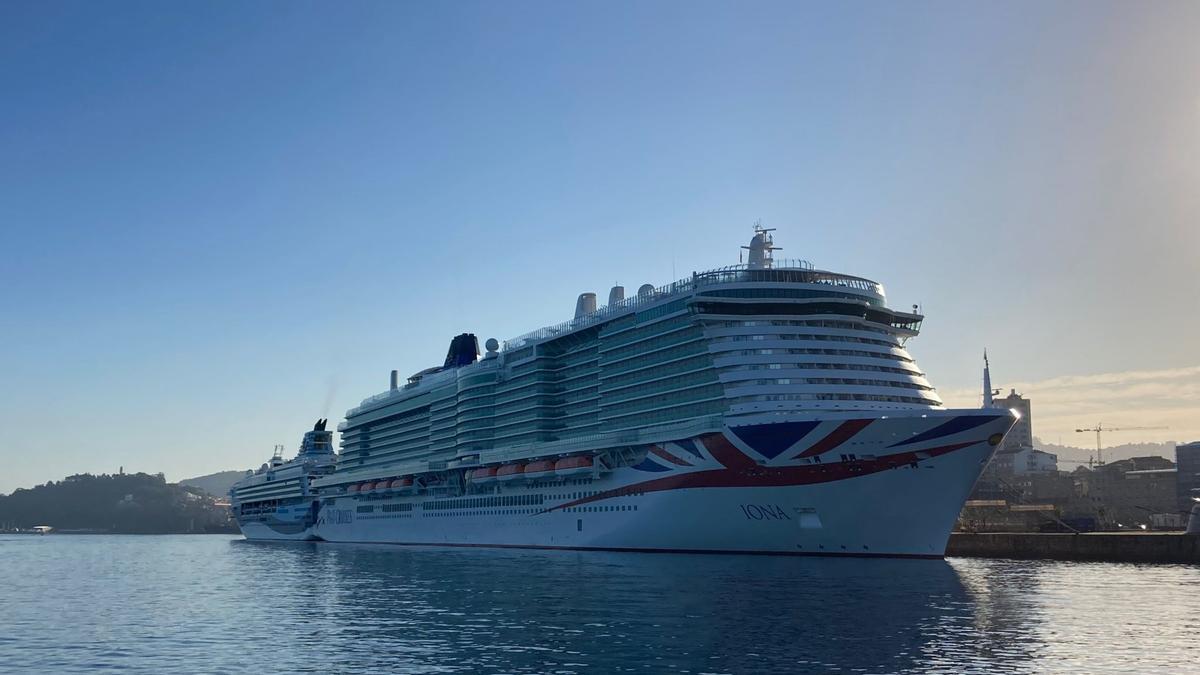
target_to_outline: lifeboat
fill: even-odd
[[[406,476],[390,481],[390,489],[405,494],[412,493],[414,482],[412,476]]]
[[[345,488],[347,493],[357,493],[360,488],[360,484],[351,484]]]
[[[362,493],[370,493],[374,488],[374,482],[366,482],[359,484],[358,492]]]
[[[520,463],[515,464],[509,464],[503,465],[496,471],[496,479],[502,482],[510,482],[524,480],[524,473],[525,465]]]
[[[390,490],[390,481],[386,480],[375,482],[374,487],[374,493],[382,493],[386,492]]]
[[[497,479],[497,475],[498,471],[496,467],[483,467],[470,471],[469,476],[470,482],[477,485],[482,485],[494,483]]]
[[[528,463],[524,471],[524,476],[530,480],[555,477],[555,462],[552,460],[539,460]]]
[[[590,475],[593,471],[593,458],[590,456],[572,456],[558,460],[554,466],[554,472],[556,476],[565,477],[584,475]]]

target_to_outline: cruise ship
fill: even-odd
[[[249,539],[304,540],[313,539],[312,528],[317,518],[319,503],[313,483],[314,479],[333,473],[336,466],[337,456],[333,449],[333,432],[326,429],[327,420],[319,419],[303,437],[297,457],[285,462],[282,457],[282,446],[277,446],[270,460],[257,470],[248,471],[246,476],[232,486],[229,493],[231,509],[245,537]]]
[[[573,319],[504,342],[488,339],[481,359],[474,334],[455,336],[443,365],[414,373],[403,385],[393,370],[389,389],[350,409],[339,426],[341,451],[316,463],[269,466],[234,489],[242,511],[237,514],[247,538],[303,538],[333,542],[655,551],[940,557],[969,490],[1016,418],[996,408],[947,409],[905,347],[920,332],[921,314],[888,308],[882,285],[864,278],[817,269],[810,262],[776,259],[772,230],[756,227],[743,264],[702,272],[659,288],[646,284],[629,296],[617,285],[600,308],[593,292],[578,296]]]

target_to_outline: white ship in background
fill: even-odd
[[[320,459],[268,466],[233,489],[238,518],[248,538],[307,538],[327,541],[589,549],[940,557],[961,507],[987,461],[1015,420],[1009,412],[992,408],[947,410],[904,346],[919,331],[922,315],[887,308],[882,285],[867,279],[815,269],[809,262],[775,260],[771,231],[756,227],[747,263],[697,274],[663,287],[642,286],[631,298],[617,285],[602,309],[591,292],[579,296],[574,319],[500,344],[490,339],[481,360],[474,335],[457,335],[442,366],[420,371],[401,387],[393,370],[390,390],[364,400],[340,425],[341,454]]]
[[[319,504],[312,482],[316,478],[333,473],[337,458],[333,448],[331,431],[326,430],[327,420],[321,419],[303,437],[299,453],[292,461],[284,461],[281,456],[282,446],[277,446],[271,459],[256,471],[248,471],[246,476],[230,488],[230,503],[243,534],[249,539],[303,540],[312,539],[311,529],[316,520]]]

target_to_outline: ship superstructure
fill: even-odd
[[[342,424],[341,481],[372,477],[372,469],[401,462],[446,461],[470,452],[494,452],[594,436],[601,447],[610,438],[646,435],[646,430],[685,424],[716,425],[767,418],[793,411],[941,409],[942,403],[904,347],[904,341],[917,334],[922,316],[887,309],[882,286],[866,279],[816,270],[805,261],[774,261],[769,230],[755,233],[748,264],[696,274],[662,288],[642,287],[634,297],[624,298],[622,287],[613,288],[608,305],[596,311],[593,293],[580,296],[575,319],[506,341],[502,352],[490,349],[478,364],[470,351],[450,354],[444,366],[414,374],[406,384],[370,398],[350,411]]]
[[[282,458],[283,447],[277,445],[270,460],[257,470],[248,471],[246,477],[232,486],[229,493],[231,509],[244,534],[252,539],[313,539],[312,529],[320,506],[312,483],[313,479],[333,473],[338,458],[333,449],[332,432],[326,429],[327,419],[316,421],[312,430],[305,433],[297,455],[288,462]]]
[[[956,515],[986,460],[1013,422],[1010,414],[993,409],[947,410],[904,346],[920,330],[921,314],[888,309],[882,285],[867,279],[817,269],[807,262],[778,260],[771,230],[758,227],[749,246],[747,263],[704,272],[659,288],[644,285],[628,298],[617,285],[601,309],[590,292],[578,297],[574,319],[500,343],[490,339],[481,360],[473,334],[456,336],[443,365],[416,373],[402,387],[394,370],[390,389],[349,410],[341,426],[341,451],[335,473],[313,480],[321,499],[313,536],[330,541],[353,541],[587,548],[911,555],[941,555]]]

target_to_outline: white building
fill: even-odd
[[[1006,436],[1002,445],[997,451],[991,462],[991,470],[996,473],[1022,475],[1058,472],[1057,455],[1039,450],[1034,448],[1032,442],[1032,420],[1030,400],[1022,396],[1012,389],[1007,397],[997,398],[1000,390],[992,391],[991,386],[990,368],[985,351],[984,356],[984,407],[994,407],[1008,409],[1017,413],[1019,419]]]
[[[1030,447],[1022,447],[1012,454],[1012,473],[1019,475],[1042,473],[1053,473],[1058,471],[1056,454],[1046,452]]]
[[[1010,394],[1003,398],[996,398],[993,406],[1016,411],[1020,418],[1005,438],[1002,449],[1007,451],[1014,452],[1025,449],[1032,449],[1032,424],[1030,400],[1017,393],[1014,389],[1010,389]]]

